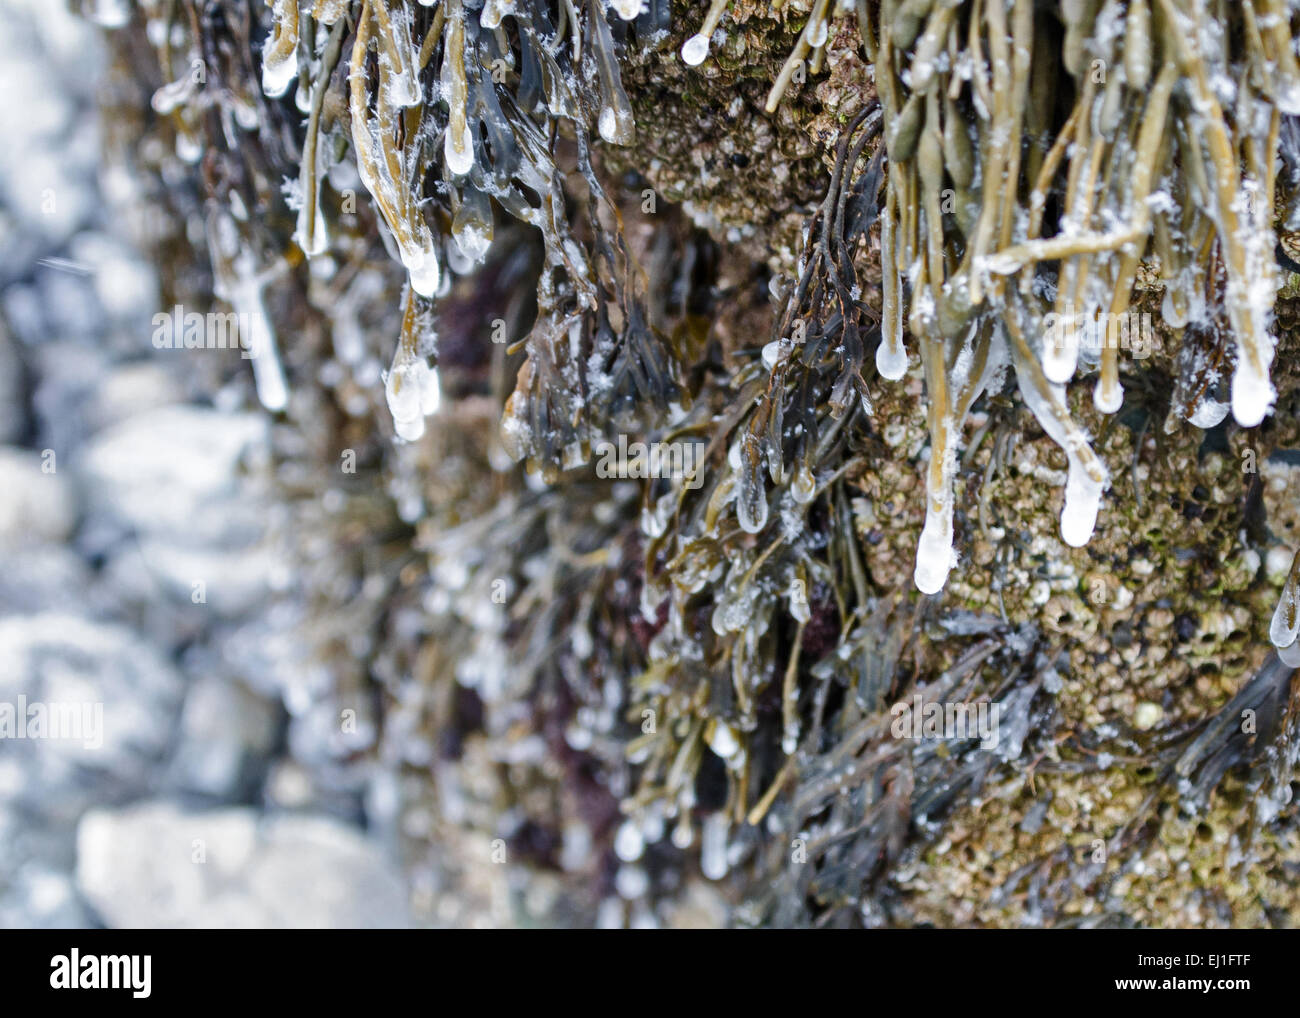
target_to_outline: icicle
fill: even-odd
[[[418,55],[411,41],[407,9],[403,3],[389,8],[386,0],[375,0],[370,4],[379,32],[381,66],[387,61],[389,73],[381,76],[381,88],[388,87],[389,101],[400,107],[407,108],[419,105],[423,98],[417,71]]]
[[[801,462],[796,467],[790,490],[792,498],[799,504],[806,504],[812,501],[816,491],[816,480],[811,470],[806,462]]]
[[[435,412],[440,404],[440,385],[436,369],[430,368],[424,357],[417,354],[404,343],[400,343],[385,381],[385,396],[398,435],[408,441],[418,440],[425,432],[425,417]]]
[[[490,199],[472,187],[467,187],[452,222],[452,237],[461,254],[473,264],[481,263],[492,243],[494,227]]]
[[[308,258],[324,253],[329,245],[326,223],[321,209],[320,190],[321,181],[320,164],[320,120],[331,69],[337,61],[343,35],[344,24],[340,22],[331,31],[322,60],[322,70],[312,86],[307,130],[304,140],[299,179],[301,199],[294,240]]]
[[[711,37],[721,19],[729,0],[712,0],[710,8],[698,33],[690,37],[682,47],[681,54],[683,61],[690,66],[696,66],[702,63],[708,55]]]
[[[710,880],[720,880],[725,877],[729,867],[727,852],[729,825],[726,811],[710,814],[703,824],[700,865],[703,875]]]
[[[1089,473],[1080,457],[1067,449],[1068,469],[1064,503],[1061,516],[1061,534],[1064,542],[1073,547],[1082,547],[1088,543],[1094,530],[1099,509],[1100,499],[1106,484],[1095,480]]]
[[[255,387],[259,401],[268,410],[278,412],[288,405],[287,385],[274,334],[262,295],[269,273],[258,271],[252,252],[240,246],[238,228],[228,212],[213,208],[206,227],[214,279],[214,294],[233,308],[241,329],[247,326],[249,335],[240,337],[244,357],[252,362]]]
[[[385,395],[397,435],[407,441],[416,441],[425,433],[425,417],[437,412],[441,402],[440,384],[437,369],[429,366],[425,357],[418,352],[416,295],[409,289],[406,294],[401,333],[390,369],[385,379]]]
[[[889,380],[900,380],[908,370],[908,357],[903,341],[903,310],[896,259],[897,251],[896,225],[894,221],[892,201],[888,195],[881,218],[881,246],[883,313],[881,340],[876,351],[876,367],[882,377]]]
[[[279,354],[277,342],[263,299],[264,278],[254,273],[251,253],[244,251],[235,262],[236,278],[226,298],[235,310],[241,322],[246,321],[250,323],[253,333],[249,343],[248,354],[253,366],[255,388],[260,402],[267,410],[278,412],[286,408],[288,399],[287,384]]]
[[[1011,342],[1010,347],[1018,385],[1026,404],[1049,436],[1066,453],[1068,465],[1065,501],[1061,516],[1062,539],[1071,546],[1080,547],[1087,543],[1095,527],[1101,495],[1109,484],[1109,476],[1104,465],[1089,446],[1086,436],[1069,415],[1063,387],[1050,382],[1042,371],[1041,364],[1029,349],[1020,322],[1025,317],[1018,305],[1005,321]]]
[[[1276,240],[1271,221],[1272,208],[1265,209],[1258,184],[1247,177],[1236,200],[1239,226],[1237,241],[1244,264],[1242,273],[1234,271],[1232,258],[1227,259],[1228,276],[1224,299],[1237,341],[1237,365],[1231,382],[1231,399],[1234,419],[1242,427],[1257,426],[1270,411],[1277,395],[1268,376],[1274,353],[1274,340],[1267,329],[1277,291],[1275,250]]]
[[[480,26],[486,29],[493,30],[499,27],[505,17],[513,14],[515,9],[514,0],[486,0],[480,18]]]
[[[1295,643],[1300,635],[1300,551],[1298,551],[1293,561],[1271,621],[1269,633],[1270,640],[1275,647],[1286,648]]]
[[[1108,381],[1104,376],[1098,379],[1094,389],[1094,404],[1101,413],[1112,414],[1116,413],[1121,409],[1123,401],[1123,387],[1117,380]]]
[[[768,514],[767,495],[762,475],[760,443],[757,437],[747,432],[742,437],[743,448],[740,452],[736,502],[738,522],[744,531],[752,534],[760,532],[766,526]]]
[[[932,461],[927,471],[926,514],[924,526],[918,543],[914,573],[914,583],[923,594],[935,594],[943,588],[953,564],[953,478],[956,467],[956,451],[954,446],[952,420],[948,417],[939,423],[931,449]],[[937,398],[932,391],[931,400]]]
[[[918,545],[913,581],[921,592],[928,595],[936,594],[943,589],[952,566],[953,550],[953,515],[950,497],[947,502],[937,506],[928,501],[925,522]]]
[[[591,23],[593,35],[593,50],[596,60],[602,103],[598,119],[598,129],[601,137],[608,143],[622,145],[631,145],[635,139],[635,122],[630,103],[622,87],[617,64],[614,57],[612,35],[598,0],[591,0]]]
[[[1259,363],[1265,359],[1251,356],[1249,351],[1239,347],[1237,366],[1232,378],[1231,389],[1231,406],[1234,419],[1241,427],[1253,427],[1259,424],[1267,414],[1275,401],[1276,394],[1270,380],[1267,365],[1261,371]],[[1266,362],[1271,363],[1271,350]]]
[[[451,0],[445,29],[446,41],[441,76],[443,96],[448,106],[450,118],[444,142],[444,150],[447,167],[452,174],[460,176],[468,174],[474,165],[474,136],[467,117],[468,86],[464,61],[464,17],[459,0]]]
[[[273,17],[275,26],[263,45],[262,87],[265,94],[272,98],[282,96],[295,80],[298,72],[298,0],[275,0]]]
[[[252,333],[248,338],[246,354],[253,367],[255,388],[260,402],[267,410],[277,412],[286,408],[288,399],[287,384],[279,355],[277,343],[263,299],[265,279],[254,271],[251,253],[243,250],[234,262],[234,278],[223,282],[218,288],[218,294],[232,306],[241,323],[248,322]]]

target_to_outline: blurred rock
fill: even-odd
[[[181,697],[181,676],[170,664],[126,627],[98,623],[60,612],[0,617],[0,704],[39,703],[91,711],[81,715],[85,724],[80,738],[0,739],[0,761],[15,763],[21,776],[10,793],[11,799],[49,823],[65,822],[107,795],[118,801],[145,790],[152,771],[172,740],[172,719]]]
[[[99,433],[78,461],[92,511],[102,512],[130,530],[193,545],[243,544],[260,534],[259,510],[240,488],[239,465],[266,441],[266,419],[254,414],[227,414],[192,406],[164,406],[131,417]]]
[[[26,370],[19,351],[6,322],[0,317],[0,443],[12,444],[19,441],[27,430],[26,383]]]
[[[124,364],[112,369],[96,390],[94,394],[89,423],[96,430],[118,423],[132,416],[182,401],[180,387],[170,372],[163,365],[153,362],[141,361]]]
[[[57,542],[67,540],[76,522],[77,511],[73,488],[57,469],[57,459],[43,460],[42,456],[32,451],[0,446],[0,524],[0,543],[29,543],[34,540]],[[54,469],[43,471],[43,462],[49,462]]]
[[[79,556],[64,545],[35,543],[29,546],[6,549],[4,567],[0,572],[0,615],[66,610],[75,603],[81,612],[99,600],[99,592],[89,568]]]
[[[205,677],[193,683],[187,693],[181,719],[180,740],[172,766],[175,780],[182,789],[229,799],[239,799],[251,794],[253,783],[264,768],[262,764],[273,748],[279,720],[279,707],[257,696],[240,684],[216,677]]]
[[[26,863],[19,869],[11,886],[0,891],[0,928],[59,929],[80,928],[89,925],[89,919],[70,876],[38,861]]]
[[[77,838],[77,886],[106,924],[114,928],[382,928],[409,926],[405,890],[396,866],[356,830],[331,819],[283,815],[261,821],[251,808],[189,814],[170,803],[155,800],[120,811],[94,810],[82,819]]]

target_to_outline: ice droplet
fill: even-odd
[[[812,500],[816,492],[816,480],[809,466],[805,463],[800,463],[796,468],[790,491],[795,503],[806,504]]]
[[[483,261],[491,245],[492,237],[490,233],[480,227],[467,225],[453,234],[453,238],[461,254],[472,264],[477,264]]]
[[[437,293],[441,274],[436,250],[430,247],[423,250],[401,250],[402,260],[408,271],[412,288],[419,295],[428,298],[432,297]]]
[[[1266,373],[1260,374],[1251,366],[1248,357],[1241,355],[1232,379],[1232,413],[1237,424],[1243,427],[1254,427],[1260,423],[1272,407],[1276,394]]]
[[[610,107],[606,106],[601,111],[599,117],[599,133],[605,141],[614,143],[617,132],[617,125],[615,111]]]
[[[929,595],[938,593],[944,586],[952,566],[953,548],[953,525],[951,508],[947,506],[937,509],[931,505],[927,510],[926,520],[918,543],[914,577],[915,584],[922,593]]]
[[[436,398],[430,395],[430,369],[423,357],[416,355],[400,343],[385,382],[385,397],[398,435],[408,441],[414,441],[424,435],[426,407],[432,402],[436,410]],[[432,381],[433,390],[437,391],[437,378]]]
[[[309,204],[304,202],[298,213],[296,229],[293,239],[306,256],[310,258],[324,253],[328,247],[328,236],[326,223],[319,202],[319,187],[314,201]]]
[[[1058,316],[1053,312],[1048,315],[1048,321],[1042,347],[1042,366],[1044,373],[1050,381],[1059,384],[1064,384],[1070,381],[1076,371],[1078,355],[1078,333],[1071,316]]]
[[[1117,382],[1108,386],[1104,379],[1099,378],[1094,390],[1094,404],[1100,412],[1107,414],[1117,413],[1121,409],[1123,402],[1123,387]]]
[[[797,622],[806,623],[810,620],[811,616],[810,606],[802,585],[798,583],[792,583],[788,592],[789,610],[791,615]]]
[[[721,722],[716,722],[711,725],[711,731],[708,737],[708,743],[712,751],[719,757],[728,761],[740,751],[740,743],[733,728],[728,724]]]
[[[448,170],[455,175],[463,176],[469,173],[474,164],[474,157],[473,134],[467,122],[458,139],[455,134],[453,128],[449,127],[445,137],[444,151]]]
[[[610,0],[610,8],[611,6],[622,20],[629,21],[633,20],[640,15],[642,7],[642,0]]]
[[[275,34],[269,36],[263,50],[262,87],[265,94],[272,98],[282,96],[296,79],[298,70],[298,62],[296,49],[290,51],[287,57],[277,58],[273,52]]]
[[[617,856],[624,862],[633,862],[640,858],[644,850],[644,839],[641,831],[635,820],[629,819],[623,822],[616,835],[614,847]]]
[[[1270,640],[1275,647],[1285,648],[1295,643],[1300,632],[1300,579],[1297,568],[1300,563],[1300,552],[1293,561],[1271,621],[1269,632]]]
[[[883,378],[896,381],[904,377],[908,368],[908,359],[906,351],[900,340],[894,345],[882,340],[876,351],[876,366],[878,371]]]
[[[1207,397],[1203,397],[1198,403],[1187,419],[1196,427],[1207,430],[1215,427],[1225,419],[1229,410],[1229,405]]]
[[[688,66],[697,66],[705,60],[709,51],[709,38],[701,34],[695,34],[689,38],[683,46],[681,52],[682,59]]]
[[[410,442],[418,441],[425,434],[425,425],[423,416],[406,420],[394,420],[395,431],[398,436],[404,440]]]
[[[1286,648],[1279,648],[1277,652],[1278,656],[1282,663],[1291,668],[1296,668],[1300,667],[1300,639]]]

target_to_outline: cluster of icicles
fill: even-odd
[[[590,0],[585,22],[570,0],[559,5],[559,27],[550,25],[549,5],[528,0],[419,0],[420,6],[432,9],[427,31],[417,32],[416,8],[402,0],[271,0],[274,27],[262,51],[262,86],[266,96],[279,97],[298,81],[297,105],[308,118],[296,198],[300,203],[295,241],[310,259],[329,248],[320,187],[325,150],[320,127],[325,98],[351,14],[356,24],[348,77],[352,145],[358,172],[409,276],[401,333],[386,383],[386,399],[400,438],[419,439],[440,402],[437,369],[428,363],[427,352],[436,340],[418,304],[445,292],[439,241],[421,210],[423,181],[440,154],[453,209],[451,241],[446,257],[455,271],[467,271],[484,259],[493,238],[493,199],[514,216],[542,229],[552,261],[563,259],[554,219],[561,214],[545,135],[530,119],[534,111],[568,119],[581,131],[588,92],[571,66],[584,66],[593,79],[598,134],[609,143],[629,145],[635,136],[631,107],[621,86],[606,8],[626,22],[643,15],[644,0]],[[497,95],[502,66],[518,71],[517,96]],[[519,43],[517,54],[501,26],[506,17],[515,19]],[[371,101],[367,65],[373,48],[379,76]],[[440,63],[431,91],[420,75],[434,62]],[[653,15],[666,16],[666,0],[653,0]],[[523,187],[542,197],[541,208],[530,204]],[[561,63],[558,54],[571,45],[573,61]]]
[[[917,341],[929,403],[930,454],[925,521],[913,578],[925,594],[942,590],[953,564],[954,477],[962,425],[974,401],[1011,366],[1024,402],[1069,460],[1060,535],[1072,547],[1089,542],[1110,474],[1069,412],[1065,387],[1081,364],[1098,370],[1093,403],[1105,415],[1120,411],[1119,340],[1145,257],[1164,288],[1163,319],[1186,334],[1179,369],[1199,379],[1174,411],[1197,427],[1214,427],[1228,414],[1229,403],[1215,398],[1226,375],[1216,343],[1197,361],[1199,337],[1230,335],[1237,345],[1229,406],[1239,426],[1257,426],[1276,399],[1269,376],[1275,343],[1269,331],[1278,286],[1273,221],[1280,119],[1300,112],[1300,70],[1285,5],[1223,5],[1216,13],[1188,0],[1064,0],[1060,4],[883,0],[874,23],[858,5],[859,28],[884,110],[889,167],[881,233],[883,324],[876,365],[883,378],[898,379],[908,370],[903,324]],[[1058,101],[1073,95],[1073,109],[1059,122]],[[1089,332],[1106,336],[1101,344],[1079,343]]]

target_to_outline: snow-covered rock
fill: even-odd
[[[286,814],[262,819],[251,808],[189,813],[170,803],[157,800],[118,811],[94,810],[82,818],[77,837],[77,885],[107,926],[118,928],[383,928],[409,926],[405,888],[395,865],[359,832],[333,819]]]

